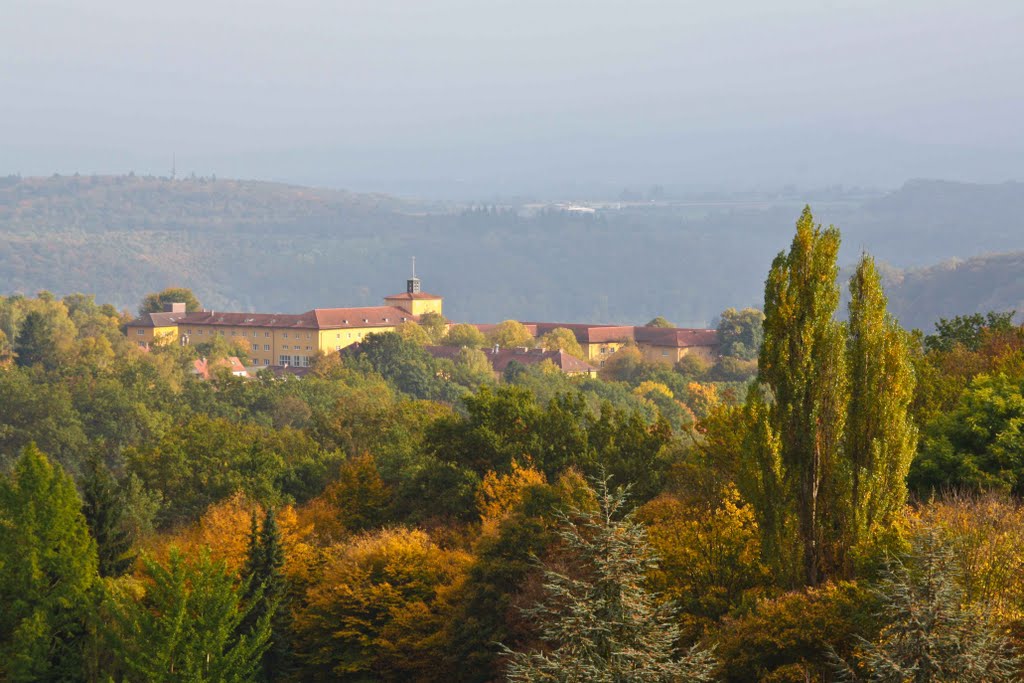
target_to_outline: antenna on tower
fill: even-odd
[[[416,276],[415,267],[416,257],[412,255],[411,259],[412,263],[412,276],[415,280]]]

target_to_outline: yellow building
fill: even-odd
[[[566,328],[572,332],[583,349],[589,362],[598,366],[603,365],[605,360],[625,345],[635,344],[646,361],[673,365],[687,355],[692,354],[712,362],[717,354],[718,341],[716,329],[667,328],[561,323],[528,322],[523,324],[536,339],[558,328]]]
[[[273,314],[206,311],[185,313],[183,304],[170,304],[166,312],[145,314],[127,325],[127,336],[145,349],[156,343],[198,344],[212,340],[217,336],[243,344],[253,365],[307,367],[318,352],[333,352],[362,340],[368,334],[392,331],[403,322],[416,321],[426,312],[442,314],[442,297],[421,292],[419,280],[414,277],[408,281],[406,293],[385,297],[385,306],[367,307],[314,309],[300,314]]]

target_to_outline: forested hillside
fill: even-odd
[[[427,290],[446,296],[446,311],[453,319],[493,322],[507,318],[640,323],[660,314],[679,325],[707,326],[724,307],[758,303],[763,275],[788,232],[792,217],[810,196],[761,197],[756,201],[670,201],[599,204],[593,213],[513,205],[487,208],[399,200],[394,198],[249,181],[78,176],[0,180],[0,281],[5,292],[89,292],[120,307],[132,307],[144,293],[173,285],[191,287],[210,308],[294,312],[317,306],[368,305],[401,288],[414,255]],[[916,181],[886,196],[855,199],[839,194],[815,204],[822,219],[845,227],[839,263],[851,265],[865,248],[894,270],[920,268],[950,259],[1024,248],[1024,184],[988,186]],[[939,315],[1015,307],[1024,293],[997,259],[954,270],[912,271],[889,280],[895,314],[910,325],[927,328]]]
[[[664,681],[741,683],[911,679],[907,672],[931,672],[922,680],[1011,682],[1024,670],[1024,458],[1024,331],[1004,315],[956,317],[925,337],[906,332],[890,317],[876,262],[865,254],[839,288],[839,230],[820,226],[805,209],[789,245],[766,272],[762,311],[722,311],[721,354],[712,365],[687,355],[674,367],[649,362],[630,345],[609,356],[597,377],[564,375],[552,365],[511,365],[497,377],[480,348],[515,330],[515,321],[484,334],[469,326],[405,323],[394,332],[372,335],[346,354],[320,355],[302,378],[266,370],[241,378],[214,362],[246,348],[225,336],[195,347],[163,342],[143,351],[123,335],[124,316],[86,295],[0,298],[0,679],[15,681],[348,681],[421,682]],[[566,353],[581,352],[571,335],[551,333]],[[200,355],[213,362],[209,380],[192,371]],[[429,354],[426,344],[457,347],[451,358]]]

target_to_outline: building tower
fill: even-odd
[[[426,293],[421,291],[420,279],[415,275],[415,256],[412,260],[412,277],[408,279],[406,292],[386,297],[384,301],[385,305],[399,308],[417,317],[429,312],[442,315],[442,297]]]

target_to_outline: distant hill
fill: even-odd
[[[999,311],[1015,310],[1024,315],[1024,251],[976,257],[964,260],[953,260],[927,268],[904,271],[892,270],[885,273],[886,288],[890,301],[890,309],[904,326],[932,332],[934,322],[941,317],[949,318],[959,314],[984,313],[992,310]]]
[[[863,248],[897,269],[891,295],[905,323],[929,327],[932,316],[979,310],[996,300],[1012,300],[1011,267],[990,271],[984,266],[970,282],[941,277],[942,270],[908,271],[953,258],[1024,250],[1024,183],[984,186],[916,180],[887,195],[854,200],[847,196],[787,196],[735,201],[585,202],[562,205],[475,207],[253,181],[193,178],[175,179],[130,176],[0,178],[0,292],[94,292],[98,299],[133,309],[145,293],[173,285],[192,287],[206,306],[223,310],[300,311],[316,306],[367,305],[402,288],[414,255],[426,290],[446,296],[445,311],[452,319],[491,322],[507,318],[636,323],[661,315],[680,325],[707,326],[724,307],[760,304],[765,275],[775,254],[789,245],[794,223],[805,201],[811,203],[820,221],[839,225],[845,238],[841,262],[852,263]]]

